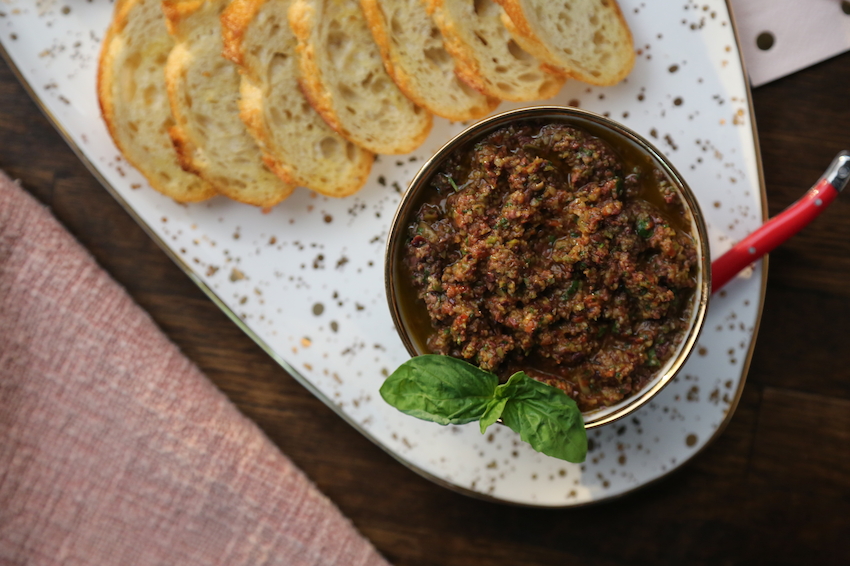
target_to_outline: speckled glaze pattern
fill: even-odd
[[[492,427],[483,437],[474,425],[442,427],[405,416],[383,402],[377,391],[387,374],[408,356],[393,326],[384,292],[383,252],[389,224],[401,195],[420,164],[465,125],[437,120],[429,139],[413,155],[380,157],[365,188],[355,196],[335,201],[301,188],[270,212],[218,198],[199,204],[179,205],[151,190],[142,176],[121,158],[100,119],[95,90],[97,57],[114,5],[106,0],[0,0],[0,45],[48,115],[111,192],[200,286],[282,365],[352,425],[407,466],[443,485],[474,495],[517,504],[556,507],[585,504],[615,497],[658,479],[693,457],[723,426],[733,410],[744,381],[762,305],[764,274],[760,261],[713,297],[698,347],[674,381],[651,402],[626,419],[590,431],[590,452],[584,465],[569,464],[537,454],[506,427]],[[761,224],[766,210],[746,81],[729,12],[723,0],[676,3],[621,0],[621,6],[634,35],[638,58],[633,72],[620,86],[600,88],[569,81],[556,97],[542,103],[578,106],[617,119],[653,142],[688,180],[707,219],[711,252],[715,257]],[[522,106],[504,103],[499,110]]]

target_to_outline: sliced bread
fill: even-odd
[[[556,2],[549,0],[497,0],[505,9],[504,23],[518,43],[535,56],[572,77],[591,84],[604,86],[616,84],[628,75],[634,65],[635,55],[631,33],[616,0],[560,0]]]
[[[164,0],[163,5],[169,28],[175,43],[166,63],[166,82],[175,123],[170,132],[184,168],[195,172],[215,186],[219,192],[237,201],[264,207],[274,206],[290,194],[295,186],[280,179],[264,164],[259,147],[240,118],[238,108],[240,77],[236,67],[222,56],[223,47],[220,15],[228,4],[227,0]]]
[[[521,48],[506,29],[502,21],[503,9],[491,0],[425,0],[428,8],[444,37],[446,50],[455,58],[457,74],[472,87],[490,96],[511,101],[528,101],[548,98],[555,95],[565,81],[564,77]]]
[[[462,121],[480,118],[494,110],[499,104],[499,99],[485,95],[462,82],[455,73],[455,62],[444,48],[442,35],[421,0],[359,0],[388,72],[398,86],[411,100],[435,114],[456,121]]]
[[[179,202],[197,202],[214,196],[216,192],[211,185],[196,175],[182,169],[168,132],[174,123],[165,87],[164,65],[174,43],[167,31],[164,17],[159,0],[122,0],[116,11],[103,43],[98,72],[98,94],[102,114],[112,138],[126,159],[144,175],[155,190]]]
[[[299,87],[296,40],[288,24],[287,14],[292,0],[233,0],[221,17],[226,57],[241,67],[241,82],[240,115],[262,150],[265,163],[281,178],[328,196],[341,197],[353,194],[363,186],[371,169],[374,155],[340,136],[330,128],[308,102]]]
[[[386,154],[401,154],[410,152],[424,142],[432,123],[432,115],[405,96],[386,72],[381,57],[357,0],[295,0],[289,12],[290,25],[297,38],[300,70],[300,84],[309,101],[331,127],[347,139],[372,152]]]

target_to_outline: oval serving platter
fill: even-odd
[[[657,480],[689,460],[717,436],[731,417],[742,391],[761,314],[766,273],[760,261],[713,298],[697,349],[677,378],[656,399],[628,418],[590,431],[591,450],[584,465],[569,464],[537,454],[503,426],[482,436],[475,425],[442,427],[408,417],[383,403],[377,392],[386,375],[409,357],[393,327],[384,292],[383,252],[389,224],[402,193],[420,165],[464,125],[437,119],[429,139],[412,155],[380,156],[363,191],[342,200],[324,198],[302,189],[268,213],[221,198],[183,207],[151,190],[144,179],[119,156],[100,117],[95,90],[96,69],[101,40],[111,17],[113,3],[103,0],[89,2],[6,0],[0,6],[0,50],[41,108],[103,185],[221,309],[293,376],[355,428],[412,470],[442,485],[473,496],[522,505],[564,508],[613,498]],[[750,97],[730,10],[723,0],[678,4],[621,0],[620,4],[633,33],[638,57],[633,73],[619,86],[600,88],[570,80],[556,97],[540,103],[578,106],[616,119],[650,139],[678,168],[694,190],[707,219],[712,254],[714,258],[765,221],[766,206]],[[504,103],[497,111],[522,106]]]

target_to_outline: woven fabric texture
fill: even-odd
[[[40,204],[0,172],[0,564],[114,565],[119,564],[244,565],[248,564],[386,566],[386,562],[326,497],[178,351],[149,318]]]

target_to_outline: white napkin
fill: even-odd
[[[737,25],[744,57],[751,83],[755,87],[792,73],[850,49],[850,0],[730,0]],[[767,49],[760,48],[759,44],[769,43],[772,37],[772,45]]]

